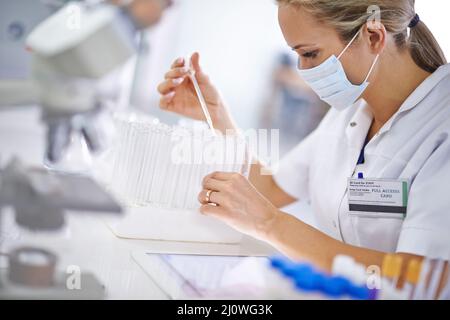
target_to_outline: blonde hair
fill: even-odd
[[[439,44],[424,22],[421,21],[415,26],[411,28],[408,35],[408,27],[415,16],[415,0],[300,0],[277,0],[279,5],[288,5],[305,10],[320,21],[329,25],[336,29],[344,42],[350,41],[360,28],[372,18],[373,13],[367,10],[372,6],[376,6],[380,8],[380,21],[385,27],[388,33],[392,34],[395,40],[397,47],[401,49],[409,49],[412,57],[416,64],[424,70],[432,73],[441,66],[447,63],[445,56]]]

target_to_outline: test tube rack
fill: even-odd
[[[238,243],[241,239],[241,234],[215,219],[201,215],[198,210],[200,206],[198,195],[202,189],[202,181],[206,175],[215,172],[235,172],[248,176],[249,160],[245,140],[238,135],[228,136],[213,133],[203,124],[185,126],[170,126],[161,122],[155,118],[140,114],[117,114],[115,118],[116,138],[108,159],[111,166],[110,177],[104,180],[107,188],[123,205],[128,213],[122,223],[113,225],[113,231],[117,236],[129,238],[226,243]]]

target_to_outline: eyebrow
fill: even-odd
[[[295,50],[293,51],[300,49],[304,47],[311,47],[316,45],[314,44],[299,44],[297,45],[293,47],[292,46],[292,50]]]

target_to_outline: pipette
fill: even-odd
[[[193,84],[202,109],[204,115],[206,119],[207,123],[210,128],[212,132],[213,136],[216,136],[215,128],[214,127],[212,121],[207,105],[196,78],[195,71],[192,65],[192,60],[190,63],[189,69],[190,67],[189,73],[189,77],[191,80]]]

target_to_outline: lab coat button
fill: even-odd
[[[337,224],[336,221],[333,221],[333,224],[334,228],[337,228]]]
[[[350,128],[351,127],[353,128],[357,126],[357,123],[355,122],[351,122],[350,124]]]

